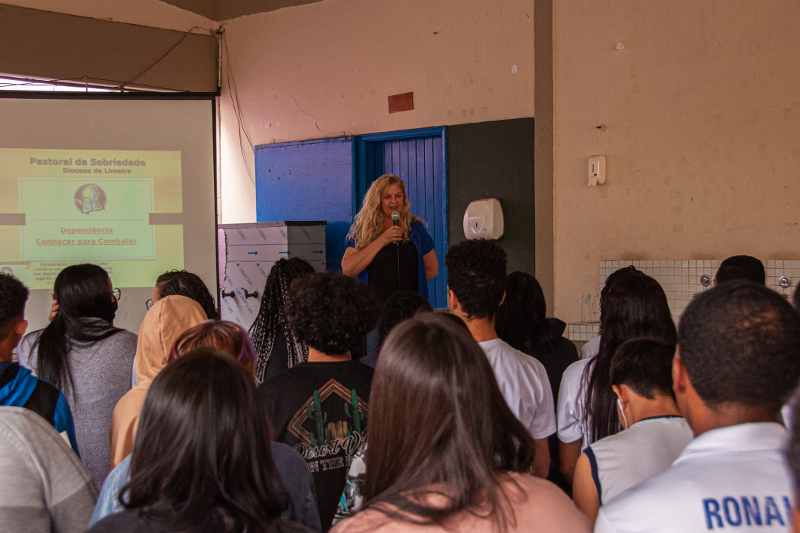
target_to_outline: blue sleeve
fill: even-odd
[[[63,393],[59,393],[54,415],[53,419],[55,429],[60,433],[66,433],[70,444],[75,453],[80,459],[80,455],[75,434],[74,422],[70,407]]]
[[[119,493],[122,486],[128,482],[130,477],[129,473],[132,454],[128,456],[113,469],[105,481],[97,501],[96,507],[89,523],[90,527],[107,516],[113,514],[124,511],[124,509],[119,500]]]
[[[421,239],[421,250],[423,256],[434,250],[434,241],[428,233],[426,229],[424,224],[420,222],[421,223],[417,223],[418,227],[415,227],[415,231],[419,231]]]
[[[356,246],[353,238],[347,238],[346,237],[345,242],[346,247],[350,247],[355,248]]]

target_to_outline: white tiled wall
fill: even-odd
[[[638,269],[657,280],[662,286],[666,294],[676,324],[682,312],[695,295],[713,286],[704,287],[700,280],[705,273],[712,281],[720,264],[720,260],[694,259],[690,260],[603,260],[599,262],[598,283],[598,295],[608,275],[620,268],[632,264]],[[790,298],[800,279],[800,260],[765,260],[764,263],[767,275],[767,286]],[[589,340],[598,334],[599,322],[585,322],[568,325],[568,335],[571,340],[580,342]],[[791,280],[788,288],[781,287],[778,282],[783,275]]]

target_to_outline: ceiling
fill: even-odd
[[[322,0],[160,0],[176,7],[189,11],[215,21],[222,21],[247,15],[277,10],[282,8],[314,3]]]

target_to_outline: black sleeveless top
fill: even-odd
[[[419,254],[415,245],[410,239],[396,243],[389,243],[380,250],[368,267],[368,286],[374,289],[382,303],[394,292],[402,291],[419,292]],[[398,255],[399,257],[399,270],[398,267]]]

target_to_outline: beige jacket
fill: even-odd
[[[123,396],[115,406],[110,429],[111,459],[112,469],[132,452],[140,413],[148,390],[153,379],[167,365],[169,353],[175,340],[188,329],[205,321],[207,317],[201,306],[193,300],[183,296],[171,295],[158,300],[147,313],[140,327],[135,362],[135,370],[139,383]]]

